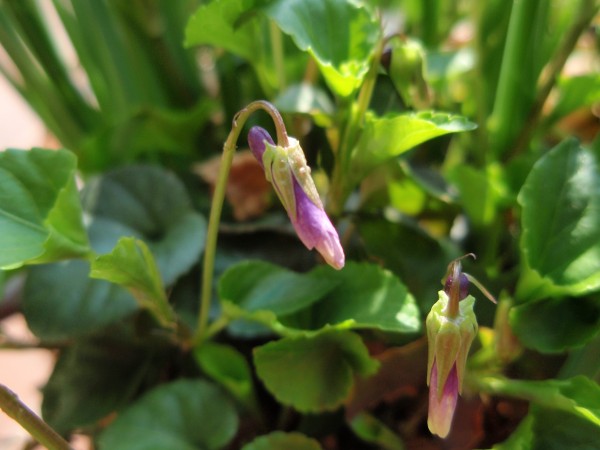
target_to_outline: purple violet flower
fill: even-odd
[[[439,299],[432,307],[426,319],[426,326],[428,341],[428,362],[427,383],[429,387],[429,399],[428,426],[431,432],[443,438],[447,436],[450,431],[458,396],[462,391],[462,387],[466,366],[466,362],[470,347],[477,333],[478,326],[473,309],[475,298],[468,294],[469,278],[462,273],[460,262],[456,260],[450,264],[444,290],[438,291]]]
[[[296,140],[290,139],[290,146],[286,148],[276,146],[268,132],[260,127],[254,127],[249,131],[248,138],[250,149],[265,171],[266,177],[273,185],[286,210],[299,238],[309,250],[315,248],[323,257],[327,263],[336,269],[341,269],[345,263],[345,256],[336,230],[324,210],[317,193],[303,154]]]

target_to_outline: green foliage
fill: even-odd
[[[291,450],[319,450],[322,448],[316,440],[308,438],[300,433],[286,433],[278,431],[257,438],[250,443],[245,445],[241,450],[277,450],[283,448]]]
[[[97,448],[241,448],[249,450],[377,447],[387,449],[441,445],[426,434],[426,354],[421,323],[436,299],[450,260],[472,251],[478,259],[463,261],[466,270],[502,302],[498,309],[471,288],[480,332],[463,378],[468,401],[461,400],[446,447],[486,446],[502,449],[595,448],[599,440],[600,308],[600,141],[596,116],[600,92],[596,35],[592,31],[600,6],[595,0],[453,2],[410,0],[310,0],[52,1],[42,8],[33,0],[0,0],[0,72],[34,109],[63,148],[0,151],[0,261],[3,299],[0,316],[20,308],[38,342],[14,341],[7,330],[0,331],[0,349],[35,346],[56,348],[56,364],[43,392],[43,418],[65,437],[76,431],[88,434]],[[280,162],[277,155],[268,160],[267,175],[235,148],[243,147],[248,125],[261,125],[281,141],[287,135],[299,139],[314,179],[313,205],[322,203],[338,234],[347,260],[340,271],[325,265],[295,237],[287,212],[298,230],[300,200],[290,179],[279,179],[274,191],[266,182]],[[261,98],[273,103],[283,118],[267,107],[270,116],[243,108]],[[58,40],[49,17],[63,25],[65,35]],[[479,403],[478,395],[502,398],[502,408],[493,400]],[[67,38],[73,52],[62,52],[57,42]],[[300,167],[295,176],[308,178],[309,167]],[[275,204],[283,195],[288,211]]]
[[[108,252],[114,247],[121,236],[132,236],[144,240],[154,254],[164,285],[170,285],[189,270],[200,256],[204,244],[205,222],[202,216],[192,209],[189,197],[182,183],[173,175],[157,167],[145,166],[132,166],[110,172],[89,181],[81,194],[85,212],[91,216],[89,231],[94,248],[100,253]]]
[[[372,169],[430,139],[450,133],[473,130],[477,126],[463,117],[440,113],[420,112],[392,117],[380,118],[370,118],[366,123],[361,137],[352,152],[349,173],[355,182],[362,180]]]
[[[334,409],[340,406],[350,393],[355,375],[366,376],[374,374],[378,367],[377,362],[369,358],[368,351],[359,336],[349,331],[323,329],[325,330],[311,335],[286,338],[266,344],[254,350],[254,361],[258,375],[270,392],[282,403],[303,412],[320,412]]]
[[[179,380],[159,387],[141,398],[119,416],[102,434],[99,441],[101,447],[115,449],[148,448],[167,448],[190,449],[204,448],[211,450],[223,448],[235,435],[238,425],[238,420],[233,403],[215,386],[203,380]]]
[[[125,407],[136,395],[152,374],[151,368],[154,361],[158,360],[157,356],[164,350],[139,342],[126,327],[113,327],[80,340],[62,352],[46,385],[43,390],[44,398],[42,405],[43,418],[58,431],[65,434],[76,428],[90,426],[114,411]]]
[[[600,389],[597,384],[582,376],[564,380],[551,380],[535,382],[496,379],[483,381],[490,387],[493,392],[505,395],[527,398],[533,402],[532,409],[520,426],[517,432],[502,444],[494,447],[495,449],[524,448],[538,449],[547,448],[558,449],[567,448],[574,445],[578,448],[591,449],[595,447],[600,433]]]
[[[309,331],[331,326],[340,329],[377,329],[390,332],[413,333],[420,330],[419,312],[413,298],[402,283],[391,273],[373,265],[349,263],[339,272],[329,267],[318,267],[305,274],[296,274],[266,263],[256,261],[242,263],[231,268],[221,278],[219,291],[226,313],[233,318],[260,323],[283,335],[303,334],[310,335]],[[253,329],[239,329],[233,322],[233,330],[244,334],[251,333]]]
[[[242,354],[241,354],[233,347],[213,342],[209,342],[199,347],[194,350],[194,357],[199,366],[207,375],[224,388],[235,398],[245,406],[250,409],[257,409],[256,400],[253,386],[252,373],[250,366]]]
[[[9,150],[0,154],[0,181],[2,188],[0,223],[1,247],[0,266],[7,268],[20,266],[27,263],[39,263],[71,257],[83,256],[89,251],[87,239],[81,218],[81,210],[75,182],[76,158],[65,150],[50,152],[39,149],[28,151]]]
[[[580,295],[596,290],[600,287],[600,223],[598,213],[600,209],[600,173],[595,156],[574,140],[565,140],[537,162],[531,171],[519,195],[519,202],[522,208],[522,224],[523,230],[521,246],[525,261],[540,279],[529,282],[529,278],[522,278],[523,300],[542,295],[558,295],[563,294]],[[533,277],[526,272],[525,277]]]
[[[23,311],[29,327],[40,339],[51,341],[67,340],[92,333],[133,313],[136,309],[136,302],[124,289],[105,281],[89,278],[90,266],[87,262],[75,260],[61,263],[45,265],[33,268],[29,273],[24,292],[23,303]],[[73,320],[73,311],[77,311],[77,320]]]
[[[90,277],[107,280],[124,287],[136,298],[140,307],[147,308],[163,326],[172,326],[175,319],[174,312],[169,305],[155,260],[144,242],[133,238],[121,238],[111,253],[97,258],[92,264]]]

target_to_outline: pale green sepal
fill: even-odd
[[[262,158],[265,171],[265,175],[267,180],[272,183],[281,202],[292,220],[296,220],[297,215],[296,208],[296,202],[293,185],[292,172],[290,168],[288,153],[288,149],[280,146],[273,145],[265,140],[265,151]]]
[[[461,343],[461,337],[455,324],[446,324],[441,331],[436,337],[435,346],[435,360],[437,365],[438,381],[436,389],[438,398],[442,396],[445,384],[452,368],[456,363],[458,353]]]
[[[311,175],[311,170],[306,161],[305,155],[299,144],[298,140],[288,137],[289,143],[289,147],[283,147],[271,144],[265,140],[265,151],[262,158],[265,171],[266,179],[273,184],[277,194],[292,220],[296,220],[297,215],[296,206],[296,201],[292,177],[294,177],[304,192],[313,203],[320,208],[324,209],[321,200]]]
[[[304,153],[296,139],[292,138],[288,138],[290,143],[288,154],[288,158],[293,172],[296,179],[304,192],[315,205],[322,209],[323,207],[321,200],[311,175],[311,170],[307,163]]]
[[[427,333],[429,342],[428,347],[428,366],[427,381],[429,385],[434,360],[437,364],[438,380],[436,388],[438,397],[442,395],[444,385],[454,364],[456,364],[459,387],[459,393],[462,389],[462,382],[464,375],[466,360],[471,344],[477,332],[477,323],[473,308],[475,299],[469,295],[459,303],[459,314],[453,318],[447,317],[448,295],[443,291],[438,291],[439,299],[433,306],[426,320]]]

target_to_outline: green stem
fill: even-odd
[[[251,114],[260,109],[266,111],[274,121],[277,133],[277,145],[289,146],[288,138],[283,120],[275,107],[269,102],[260,100],[251,103],[236,114],[233,120],[231,130],[224,145],[221,163],[213,197],[207,232],[202,278],[200,305],[196,332],[194,338],[193,345],[200,345],[207,332],[208,318],[212,295],[212,281],[214,273],[214,266],[219,225],[228,178],[236,148],[236,143],[246,121]]]
[[[522,128],[515,140],[515,144],[509,153],[508,157],[514,157],[523,151],[528,144],[538,124],[542,111],[543,107],[555,84],[568,58],[571,54],[581,35],[590,25],[596,14],[600,8],[600,4],[596,4],[594,0],[582,0],[578,13],[569,29],[565,32],[565,37],[561,40],[561,44],[548,64],[544,73],[537,96]]]
[[[286,86],[284,49],[283,45],[282,34],[275,22],[271,20],[269,29],[270,33],[270,40],[272,44],[272,48],[273,64],[275,68],[277,76],[278,84],[278,88],[281,92]]]
[[[530,52],[536,37],[535,33],[536,15],[544,9],[543,2],[527,0],[513,2],[502,61],[493,110],[488,125],[490,136],[489,142],[493,145],[493,155],[498,156],[507,150],[522,123],[523,115],[521,109],[526,102],[523,95],[535,87],[535,80],[532,75],[533,71]]]
[[[69,443],[65,440],[45,422],[23,403],[19,399],[16,394],[4,385],[0,384],[0,408],[10,417],[20,424],[26,430],[41,444],[51,450],[67,450],[71,449]]]
[[[381,56],[384,47],[387,41],[384,39],[380,39],[373,56],[370,68],[364,80],[358,95],[356,105],[350,104],[349,118],[344,129],[336,157],[335,165],[333,171],[329,200],[327,206],[330,213],[335,216],[339,216],[350,190],[353,187],[348,185],[347,176],[351,159],[351,153],[353,146],[359,137],[368,108],[370,104],[373,92],[376,84]]]

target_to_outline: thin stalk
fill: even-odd
[[[271,19],[269,28],[270,36],[270,40],[272,44],[272,49],[273,63],[277,75],[278,87],[280,91],[284,89],[286,84],[285,69],[284,49],[283,45],[282,34],[275,22]]]
[[[382,51],[387,41],[381,38],[372,57],[371,65],[360,89],[355,107],[350,102],[348,118],[349,117],[343,132],[337,152],[335,164],[333,171],[329,200],[327,206],[328,212],[335,216],[339,216],[351,188],[348,184],[346,176],[351,159],[351,154],[354,144],[357,140],[360,134],[376,83]]]
[[[20,400],[15,393],[5,386],[0,383],[0,408],[10,417],[20,424],[26,430],[41,444],[50,450],[70,450],[71,448],[68,442],[64,439]]]
[[[536,37],[534,27],[538,20],[539,11],[544,9],[543,3],[530,0],[513,2],[500,73],[493,109],[488,125],[490,136],[489,142],[494,146],[493,152],[496,157],[505,152],[516,135],[518,129],[521,125],[523,114],[521,110],[524,103],[524,97],[535,87],[535,81],[532,77],[532,43]]]
[[[512,148],[508,156],[512,157],[517,155],[523,151],[529,142],[540,120],[542,109],[560,74],[568,58],[572,52],[582,33],[589,27],[600,7],[595,0],[582,0],[578,13],[570,28],[566,31],[564,39],[561,40],[561,44],[548,64],[545,72],[546,76],[542,80],[539,90],[532,107],[527,117],[524,125],[516,139],[515,144]]]
[[[236,148],[236,143],[246,121],[251,114],[260,109],[266,111],[274,121],[277,132],[277,139],[278,145],[289,146],[288,138],[282,118],[276,108],[268,102],[260,100],[251,103],[235,115],[230,132],[223,148],[221,163],[213,197],[209,219],[204,257],[200,303],[197,327],[193,342],[195,346],[200,345],[207,332],[208,318],[212,295],[212,284],[219,226],[228,178]]]

